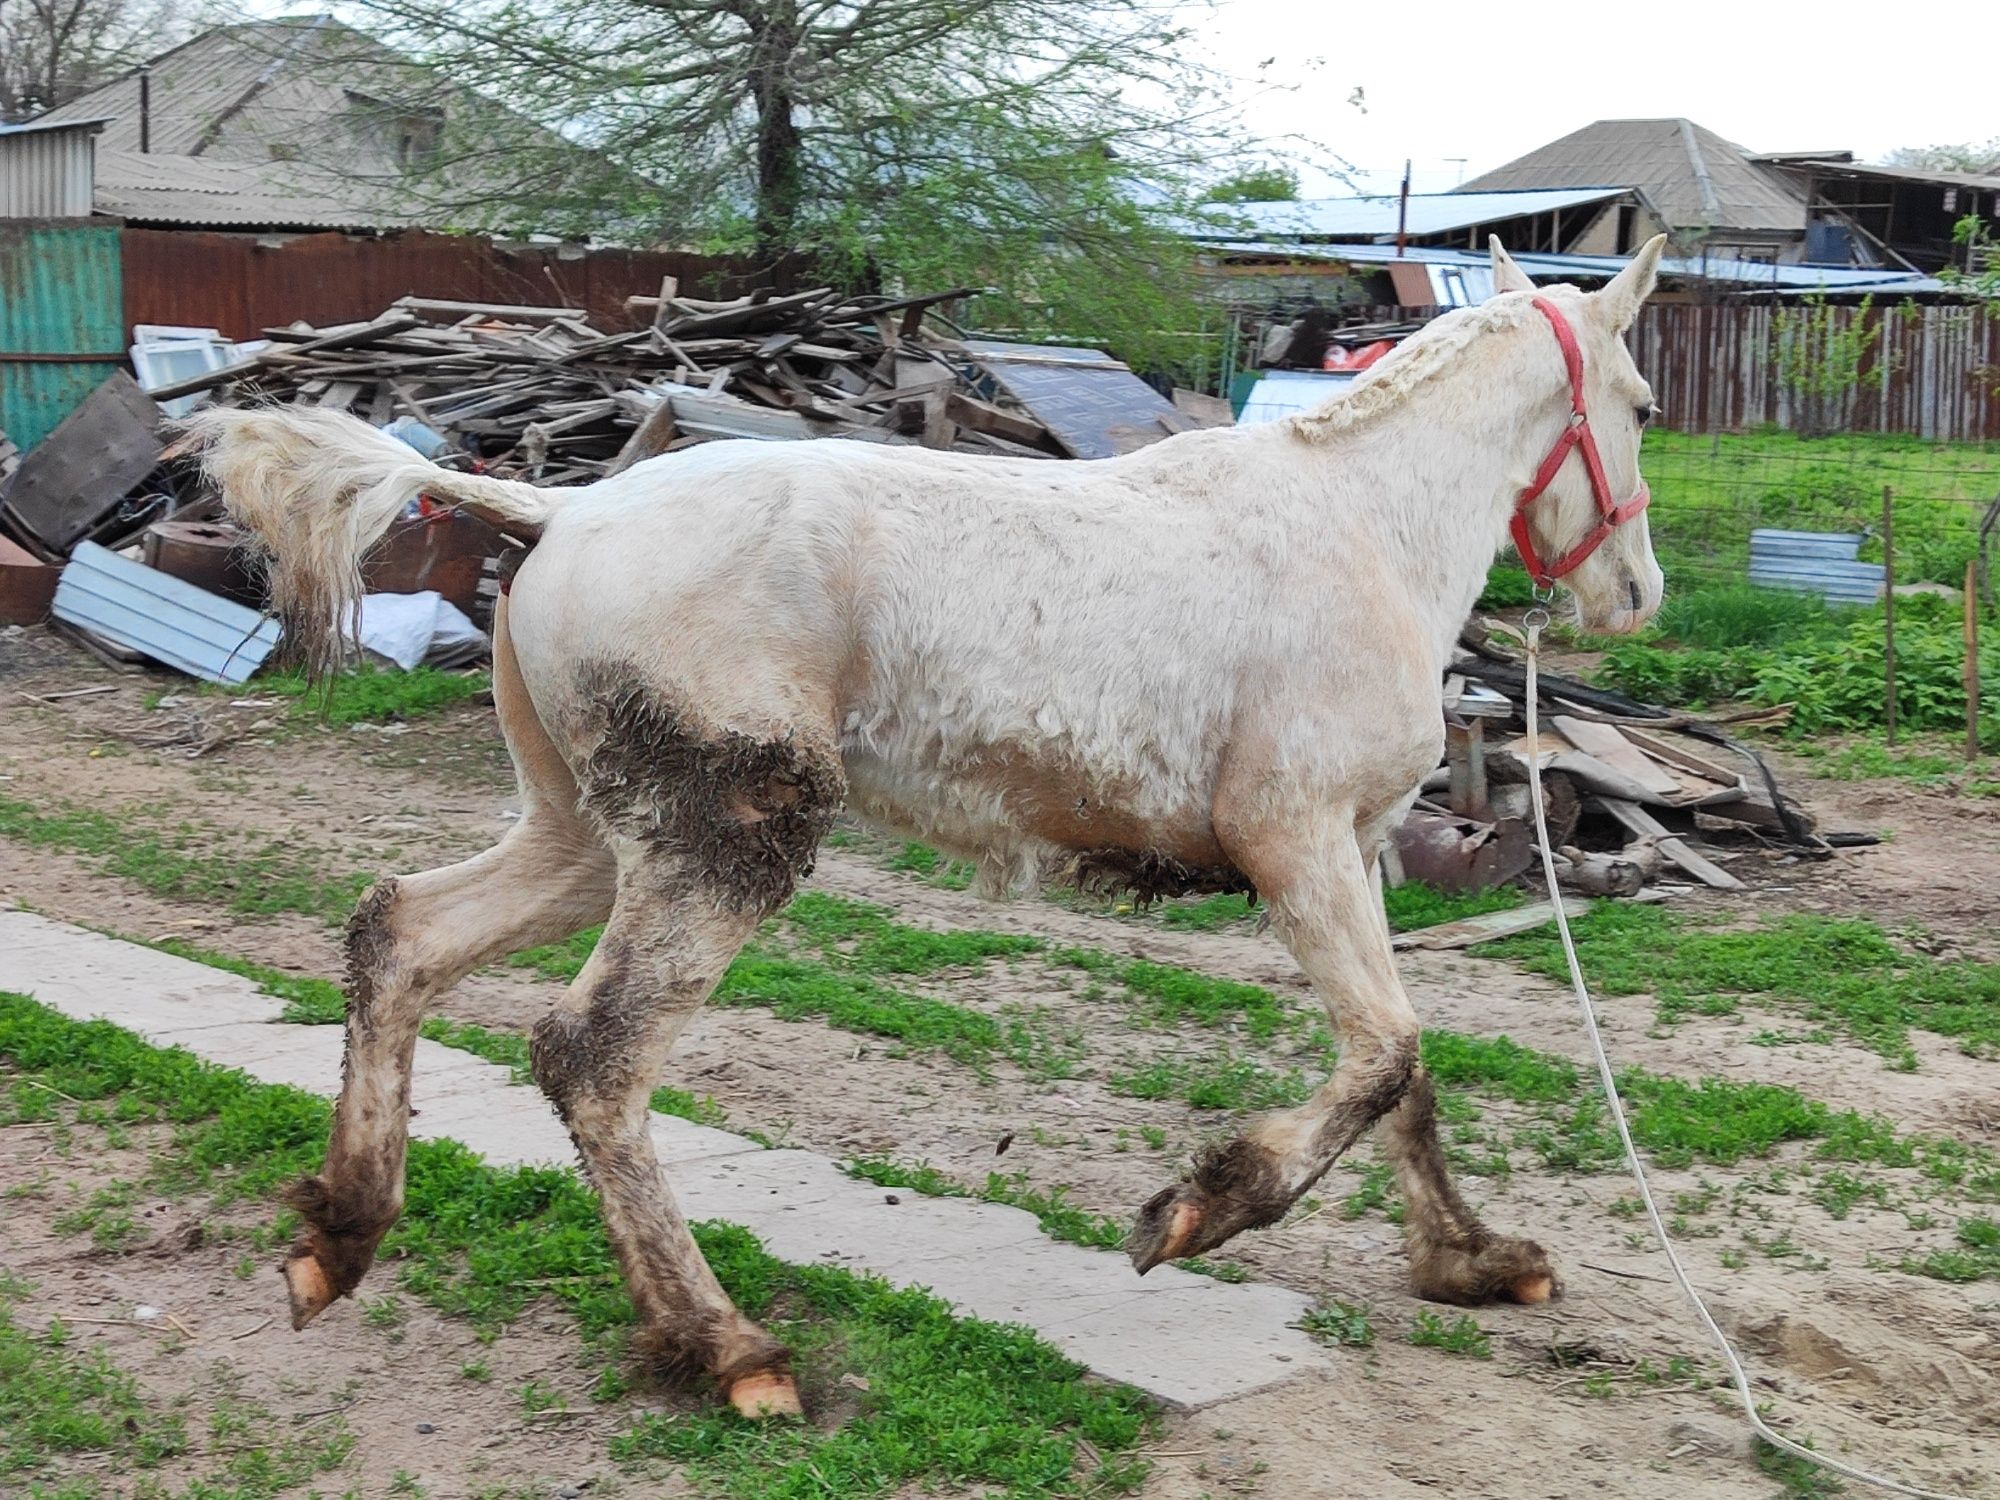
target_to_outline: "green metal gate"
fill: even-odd
[[[24,452],[39,442],[110,373],[126,363],[120,224],[91,221],[0,220],[0,427]]]

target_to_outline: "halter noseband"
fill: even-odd
[[[1569,380],[1572,409],[1571,420],[1538,469],[1532,483],[1520,493],[1509,527],[1515,548],[1536,586],[1545,588],[1582,564],[1610,535],[1617,526],[1644,511],[1650,500],[1649,488],[1641,478],[1635,495],[1622,504],[1615,502],[1589,422],[1585,401],[1583,356],[1575,334],[1560,310],[1548,299],[1536,295],[1532,304],[1549,320],[1564,357]],[[1534,545],[1527,519],[1527,508],[1543,494],[1571,452],[1580,446],[1600,518],[1598,523],[1578,544],[1552,561],[1544,563]]]

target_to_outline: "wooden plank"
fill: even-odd
[[[1677,799],[1687,791],[1680,781],[1635,747],[1615,726],[1556,714],[1551,721],[1577,748],[1621,772],[1636,784],[1660,796]]]
[[[1702,756],[1669,739],[1626,725],[1620,731],[1628,741],[1646,753],[1673,766],[1724,786],[1735,784],[1740,780],[1740,773]]]
[[[1394,949],[1431,951],[1460,948],[1528,931],[1555,920],[1556,910],[1553,901],[1542,901],[1522,907],[1488,913],[1415,931],[1396,934],[1391,940]],[[1586,913],[1593,905],[1588,899],[1567,895],[1563,900],[1563,913],[1573,920]]]
[[[1711,888],[1739,891],[1745,887],[1743,882],[1696,852],[1681,838],[1672,834],[1637,803],[1601,795],[1597,800],[1613,817],[1634,834],[1656,840],[1663,856]]]

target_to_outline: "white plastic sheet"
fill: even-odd
[[[461,660],[471,649],[485,646],[487,637],[463,613],[433,590],[410,594],[369,594],[363,599],[360,636],[363,647],[406,671],[428,660]]]

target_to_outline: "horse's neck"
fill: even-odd
[[[1554,433],[1540,431],[1545,422],[1494,395],[1509,388],[1504,382],[1471,389],[1476,376],[1448,374],[1416,390],[1397,408],[1319,446],[1314,461],[1324,466],[1327,483],[1345,493],[1354,512],[1369,518],[1400,591],[1407,597],[1442,665],[1479,595],[1496,552],[1505,541],[1515,493]]]

